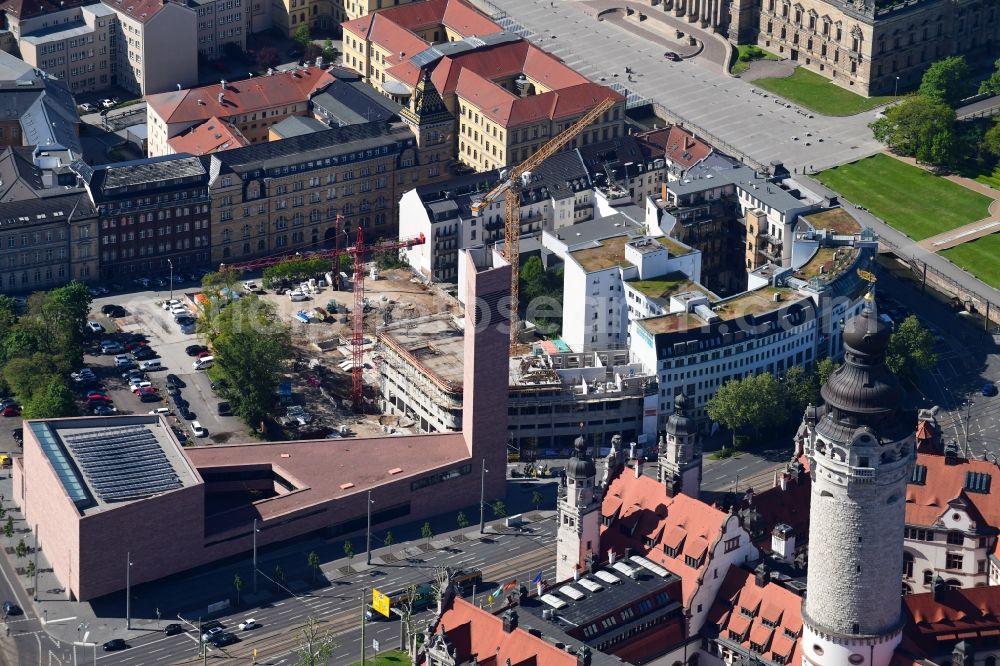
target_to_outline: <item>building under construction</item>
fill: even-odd
[[[655,441],[657,386],[654,378],[643,374],[640,365],[628,363],[628,350],[576,353],[560,349],[554,342],[535,344],[531,354],[510,359],[507,442],[509,450],[525,459],[569,456],[575,439],[582,434],[595,446],[604,446],[613,434],[621,434],[625,441],[652,445]],[[387,325],[378,331],[379,377],[383,411],[409,418],[421,432],[444,432],[462,429],[463,359],[461,338],[464,322],[453,315],[433,315]]]

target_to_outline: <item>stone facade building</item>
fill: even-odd
[[[885,357],[891,330],[878,318],[871,293],[863,313],[849,320],[844,330],[845,362],[822,387],[823,407],[808,407],[803,422],[805,452],[813,480],[810,503],[808,594],[803,608],[805,665],[865,664],[888,666],[901,639],[903,622],[898,574],[903,568],[903,541],[908,482],[912,472],[916,450],[914,432],[907,419],[901,418],[903,393],[895,376],[886,368]]]

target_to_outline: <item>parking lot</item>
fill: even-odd
[[[210,379],[204,371],[197,371],[192,368],[193,359],[185,352],[185,348],[199,342],[197,335],[182,333],[172,314],[159,306],[170,295],[165,290],[157,292],[150,291],[127,295],[105,296],[95,299],[93,304],[94,318],[108,329],[108,334],[94,336],[95,345],[85,357],[85,361],[95,372],[104,385],[120,413],[140,413],[161,407],[167,407],[171,413],[170,420],[180,426],[195,443],[225,443],[235,436],[239,439],[244,438],[246,429],[235,417],[218,415],[218,404],[220,400],[212,389]],[[94,355],[99,340],[118,337],[114,332],[137,333],[145,335],[147,344],[161,361],[161,368],[147,372],[148,379],[161,395],[160,402],[141,402],[130,390],[119,369],[115,368],[115,354]],[[188,402],[193,418],[182,418],[172,397],[166,393],[167,376],[173,374],[181,380],[181,396]],[[126,308],[125,316],[113,319],[100,314],[101,306],[115,304]],[[208,432],[207,440],[191,437],[191,420],[197,420]],[[182,289],[174,291],[174,298],[182,297]]]

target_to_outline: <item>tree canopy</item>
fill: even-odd
[[[768,373],[755,374],[739,379],[734,379],[723,384],[707,404],[707,412],[710,418],[732,431],[734,446],[738,431],[745,427],[751,427],[757,434],[761,430],[781,423],[788,417],[785,408],[785,396],[782,386],[774,376]]]
[[[889,147],[895,153],[912,157],[926,164],[945,165],[953,158],[955,144],[955,112],[944,101],[921,95],[912,95],[885,111],[885,115],[870,124],[875,138]]]
[[[963,56],[951,56],[935,62],[924,73],[918,92],[922,96],[942,102],[947,105],[954,106],[967,95],[969,86],[969,68]]]
[[[1000,59],[997,59],[994,65],[995,69],[991,76],[981,82],[978,92],[984,95],[1000,95]]]
[[[272,285],[274,281],[282,279],[293,281],[307,280],[330,271],[332,267],[332,260],[322,257],[302,258],[291,259],[265,269],[263,273],[263,281],[266,286]]]
[[[49,375],[46,383],[32,394],[31,398],[24,406],[22,414],[25,419],[43,419],[65,417],[77,415],[78,411],[72,394],[61,378],[55,375]]]
[[[934,343],[933,336],[920,322],[914,315],[910,315],[900,323],[896,331],[891,335],[886,357],[886,365],[903,381],[912,384],[916,382],[919,371],[928,369],[937,363],[937,354],[933,351]]]

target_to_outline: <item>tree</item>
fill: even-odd
[[[383,542],[386,547],[391,549],[391,548],[394,543],[394,536],[391,531],[387,531]]]
[[[819,384],[822,386],[826,384],[830,377],[837,369],[840,366],[829,358],[824,358],[817,363],[816,372]]]
[[[236,574],[233,581],[233,585],[236,592],[236,605],[239,606],[240,602],[240,597],[241,591],[243,587],[243,582],[239,574]]]
[[[918,371],[928,369],[936,364],[938,359],[933,349],[934,339],[932,335],[919,321],[914,315],[910,315],[900,324],[895,332],[891,335],[886,356],[886,363],[890,370],[898,376],[902,381],[912,384],[916,383]]]
[[[531,256],[525,262],[520,271],[520,292],[528,301],[544,293],[545,289],[545,271],[540,257],[536,256]]]
[[[539,509],[541,504],[544,500],[542,493],[536,490],[532,492],[531,501],[537,512]]]
[[[35,566],[34,561],[29,561],[25,568],[25,572],[26,578],[30,580],[34,576],[35,572]]]
[[[330,662],[337,644],[331,632],[321,630],[316,619],[310,615],[301,631],[301,646],[295,650],[296,658],[295,666],[325,666]]]
[[[264,47],[258,51],[256,59],[257,65],[263,70],[273,68],[279,64],[280,60],[280,55],[277,49],[273,47]]]
[[[320,567],[320,559],[318,555],[315,551],[311,551],[307,557],[307,563],[312,571],[312,576],[314,582]]]
[[[23,538],[18,540],[18,542],[15,548],[15,553],[18,559],[24,558],[27,553],[27,547]]]
[[[42,419],[75,416],[79,413],[73,396],[60,377],[54,375],[49,377],[48,382],[44,388],[35,392],[31,399],[24,405],[23,417],[30,419]]]
[[[339,51],[335,48],[331,39],[325,40],[322,52],[322,56],[325,62],[331,64],[335,63],[339,55]]]
[[[14,534],[14,525],[12,516],[8,515],[3,530],[5,537],[12,538]]]
[[[1000,157],[1000,119],[999,117],[985,133],[983,139],[983,146],[989,153],[995,157]]]
[[[734,447],[736,443],[737,432],[744,427],[751,427],[758,435],[761,429],[776,425],[787,417],[781,386],[773,376],[765,373],[727,381],[708,402],[707,411],[709,417],[718,422],[732,432]]]
[[[348,560],[348,568],[350,568],[350,563],[352,559],[354,554],[354,550],[353,545],[351,541],[346,541],[343,545],[343,551]]]
[[[784,381],[785,395],[790,409],[796,414],[800,413],[809,405],[819,405],[821,401],[819,380],[817,372],[807,372],[802,366],[794,366],[786,372]]]
[[[502,501],[504,500],[496,499],[491,506],[495,518],[499,519],[507,516],[507,509],[505,503]]]
[[[925,71],[918,91],[919,95],[942,102],[950,106],[955,106],[967,94],[969,83],[969,68],[963,56],[952,56],[935,62]]]
[[[955,111],[942,101],[920,95],[914,95],[889,108],[883,117],[879,118],[869,125],[876,139],[898,154],[913,157],[923,163],[941,165],[948,163],[952,158],[955,141]]]
[[[459,529],[463,530],[469,527],[470,523],[464,512],[460,511],[457,516],[457,522]]]
[[[293,33],[293,40],[297,42],[303,49],[309,44],[311,43],[311,33],[308,24],[303,24]]]
[[[283,582],[285,578],[285,574],[283,569],[280,564],[275,566],[273,573],[273,579],[278,586],[280,587]]]
[[[427,540],[428,544],[434,536],[434,532],[429,522],[425,522],[421,529],[421,537]]]
[[[989,78],[981,82],[978,92],[982,95],[1000,95],[1000,58],[994,63],[995,70]]]
[[[250,428],[261,429],[265,418],[275,404],[285,361],[291,356],[291,340],[288,328],[279,318],[274,305],[252,294],[231,303],[216,314],[211,315],[209,338],[214,350],[214,376],[226,381],[233,412]]]

